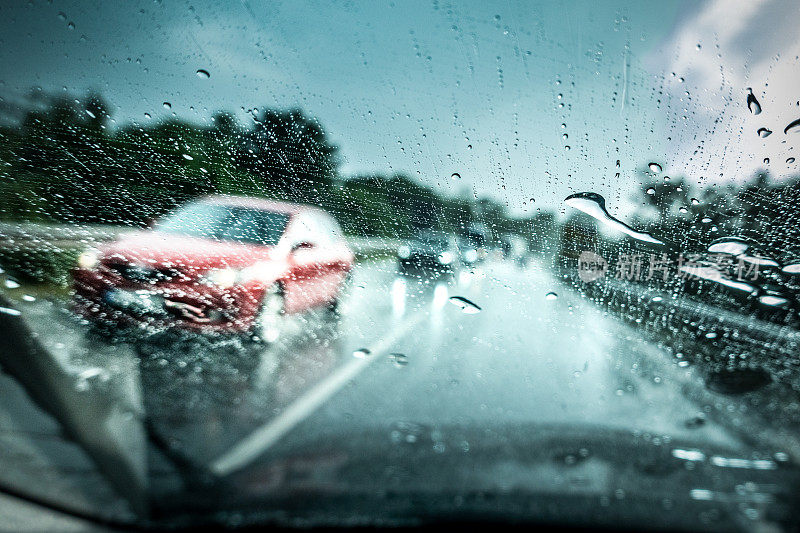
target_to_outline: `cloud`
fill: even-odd
[[[759,1],[735,2],[715,0],[681,21],[672,34],[650,57],[648,63],[655,72],[663,72],[665,91],[673,117],[672,148],[676,160],[669,162],[673,172],[679,171],[700,182],[743,181],[759,169],[767,168],[773,177],[783,178],[800,173],[800,165],[785,162],[790,156],[799,159],[800,133],[783,134],[784,127],[800,116],[797,84],[800,79],[800,34],[796,27],[800,4],[789,1]],[[753,115],[745,105],[749,87],[764,109],[760,115]],[[760,127],[774,132],[764,139],[756,133]]]

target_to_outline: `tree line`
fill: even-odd
[[[433,227],[454,233],[475,222],[487,225],[497,234],[516,232],[535,242],[533,227],[552,219],[552,213],[539,220],[510,217],[505,206],[491,199],[445,196],[401,173],[388,176],[378,174],[349,177],[341,176],[339,150],[318,120],[299,109],[282,110],[267,108],[251,111],[252,122],[242,124],[229,112],[216,112],[207,124],[190,123],[175,116],[143,125],[133,123],[119,126],[113,121],[109,102],[94,92],[83,96],[35,91],[17,108],[12,121],[7,104],[4,125],[0,126],[0,194],[4,199],[0,207],[0,219],[85,224],[96,223],[142,225],[192,198],[210,194],[247,195],[319,205],[335,215],[348,234],[394,238],[411,236],[420,227]]]

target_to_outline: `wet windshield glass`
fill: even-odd
[[[183,208],[158,223],[155,227],[157,231],[215,240],[240,242],[248,244],[273,245],[279,241],[289,219],[288,215],[257,209],[252,209],[208,203],[196,203]]]
[[[800,36],[797,0],[605,0],[535,0],[127,1],[33,0],[0,4],[0,516],[14,505],[12,529],[50,529],[33,522],[34,509],[131,529],[207,526],[285,528],[470,524],[538,524],[643,530],[793,531],[800,522]]]

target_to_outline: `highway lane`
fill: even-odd
[[[209,474],[222,477],[255,468],[309,441],[351,435],[369,429],[392,438],[418,428],[479,427],[500,421],[553,426],[614,428],[664,442],[679,438],[746,451],[747,436],[715,414],[728,412],[735,401],[705,391],[696,368],[678,366],[668,353],[642,338],[635,327],[620,322],[564,287],[536,262],[523,269],[510,262],[491,262],[452,278],[434,280],[399,277],[392,260],[358,264],[336,320],[323,312],[290,318],[284,336],[274,345],[263,349],[237,339],[212,340],[163,334],[128,342],[108,342],[89,333],[87,327],[71,315],[62,300],[22,301],[23,287],[11,292],[26,322],[57,363],[75,376],[75,388],[101,389],[106,398],[147,427],[149,448],[129,451],[145,455],[152,490],[168,492]],[[470,299],[483,309],[478,314],[467,314],[448,301],[452,295]]]

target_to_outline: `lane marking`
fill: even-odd
[[[282,413],[241,440],[209,465],[211,472],[219,476],[226,476],[244,467],[256,459],[320,407],[343,387],[371,364],[382,357],[401,338],[405,335],[428,314],[421,310],[402,321],[391,333],[379,340],[370,348],[371,354],[365,359],[354,359],[341,367],[287,407]]]

